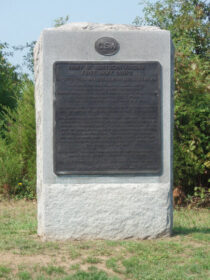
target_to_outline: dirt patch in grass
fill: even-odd
[[[11,270],[13,275],[17,275],[20,269],[27,269],[28,272],[32,273],[36,267],[36,271],[41,271],[42,274],[44,271],[48,271],[54,267],[57,268],[63,268],[63,271],[67,274],[74,271],[70,268],[78,266],[80,270],[88,272],[92,266],[97,267],[97,269],[105,272],[109,275],[119,277],[119,273],[114,272],[112,269],[107,268],[106,263],[108,257],[100,256],[100,262],[95,263],[87,262],[87,259],[91,256],[84,255],[79,259],[73,260],[67,255],[58,255],[54,256],[44,255],[23,255],[15,254],[11,252],[0,253],[0,264],[5,267],[7,267]],[[121,280],[128,279],[124,277],[126,276],[121,275]]]
[[[14,254],[10,252],[3,252],[5,253],[0,253],[0,256],[1,264],[10,266],[11,267],[17,266],[24,263],[25,264],[31,265],[35,264],[46,265],[55,261],[59,261],[58,259],[54,259],[51,257],[47,255],[36,255],[28,256],[16,254]]]

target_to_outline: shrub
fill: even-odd
[[[4,137],[0,138],[0,163],[1,167],[0,172],[0,188],[8,191],[9,194],[20,197],[35,198],[35,159],[36,155],[35,148],[35,121],[34,98],[34,87],[32,82],[26,79],[23,83],[23,92],[21,98],[18,99],[17,104],[17,110],[12,110],[7,108],[5,115],[6,125],[4,125]]]
[[[4,119],[4,115],[5,109],[4,111],[5,106],[10,108],[12,109],[16,108],[17,104],[17,97],[19,97],[21,93],[21,80],[20,76],[17,71],[18,69],[17,67],[10,64],[8,60],[8,57],[12,54],[8,53],[8,48],[9,48],[8,44],[0,42],[0,121],[3,125]],[[0,131],[1,135],[2,131]]]

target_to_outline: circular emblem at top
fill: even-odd
[[[119,51],[120,47],[119,43],[114,38],[108,37],[100,37],[95,43],[95,48],[98,53],[102,55],[109,56],[115,55],[118,51]]]

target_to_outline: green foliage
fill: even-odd
[[[11,65],[8,61],[7,56],[9,55],[5,52],[9,46],[5,43],[0,43],[0,119],[2,123],[3,118],[4,106],[6,106],[12,109],[16,107],[17,103],[17,97],[20,96],[21,88],[21,81],[18,75],[16,67]]]
[[[24,82],[22,97],[17,100],[17,110],[6,109],[5,118],[4,131],[5,129],[4,138],[0,138],[0,189],[5,189],[8,193],[22,197],[33,198],[35,195],[35,123],[34,100],[34,87],[32,82],[26,79]],[[1,126],[0,129],[4,129]]]
[[[175,47],[175,94],[174,139],[174,180],[175,186],[182,186],[186,193],[193,193],[195,186],[207,187],[210,168],[210,154],[208,153],[210,148],[210,128],[209,124],[210,108],[209,80],[208,76],[209,62],[207,59],[207,52],[209,48],[209,38],[208,34],[209,24],[208,17],[210,10],[210,6],[206,4],[206,1],[194,0],[160,0],[155,3],[148,1],[144,1],[144,19],[137,17],[134,22],[136,24],[156,25],[163,29],[170,30]]]
[[[192,208],[194,207],[198,208],[199,207],[210,207],[210,187],[209,189],[202,187],[194,187],[194,191],[193,195],[188,195],[187,199],[188,205],[188,207]]]
[[[65,16],[67,17],[60,17],[54,20],[54,27],[58,27],[65,24],[69,21],[69,15]]]

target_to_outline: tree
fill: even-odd
[[[27,77],[22,81],[23,85],[23,92],[21,97],[17,101],[17,108],[12,110],[8,107],[5,118],[7,124],[3,139],[0,136],[0,191],[4,190],[9,194],[14,194],[20,197],[35,198],[35,181],[36,175],[35,160],[36,156],[35,141],[36,137],[35,126],[34,94],[34,84]]]
[[[69,20],[69,15],[65,16],[67,17],[60,17],[54,20],[54,27],[58,27],[63,25],[66,24]]]
[[[144,18],[137,17],[134,22],[137,25],[154,25],[171,31],[172,37],[175,47],[175,102],[174,145],[174,182],[175,186],[182,186],[186,193],[193,193],[194,187],[207,187],[210,168],[210,130],[209,126],[210,106],[209,83],[208,76],[209,62],[207,58],[209,46],[209,41],[208,30],[210,26],[209,22],[210,6],[206,4],[206,1],[196,0],[160,0],[155,3],[149,1],[145,1],[144,14]]]
[[[19,97],[21,93],[21,80],[18,75],[16,67],[11,65],[8,61],[7,56],[5,52],[8,46],[6,43],[0,43],[0,117],[1,121],[3,118],[4,106],[8,107],[12,109],[16,108],[17,102],[17,97]]]

